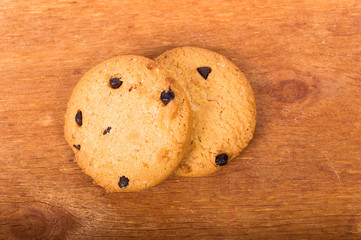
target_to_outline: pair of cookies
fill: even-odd
[[[85,173],[91,176],[95,183],[111,192],[120,191],[137,191],[151,187],[161,182],[173,172],[182,176],[203,176],[215,172],[234,158],[244,149],[252,138],[256,120],[255,100],[250,85],[245,77],[236,66],[224,57],[208,50],[191,47],[182,47],[167,51],[154,60],[139,56],[119,56],[106,61],[94,67],[85,74],[73,90],[65,116],[65,138],[73,149],[78,163]]]

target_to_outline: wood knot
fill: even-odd
[[[310,91],[307,85],[303,82],[299,80],[292,79],[290,80],[284,80],[276,84],[274,88],[270,91],[270,95],[278,101],[280,102],[287,103],[293,103],[300,102],[304,100],[308,97]]]
[[[27,208],[23,208],[19,210],[14,214],[10,216],[9,223],[10,232],[15,238],[20,239],[62,239],[65,235],[67,230],[74,227],[75,223],[69,214],[61,208],[59,208],[47,205],[42,206],[42,204],[35,204],[41,206],[32,206]]]
[[[48,228],[51,227],[47,221],[45,215],[41,211],[34,209],[28,209],[20,212],[12,218],[13,223],[11,227],[11,231],[16,238],[23,239],[33,239],[42,238],[47,236]]]

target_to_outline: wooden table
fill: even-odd
[[[1,0],[0,6],[0,239],[133,239],[137,238],[190,239],[361,239],[361,1],[316,1],[312,0],[282,1],[163,1],[55,1]],[[257,100],[258,116],[255,138],[241,156],[226,168],[211,176],[199,178],[185,178],[173,176],[158,186],[138,193],[107,193],[82,172],[74,161],[73,153],[63,138],[64,112],[73,87],[87,70],[101,61],[120,54],[138,54],[153,58],[170,48],[186,45],[205,47],[223,54],[237,64],[250,80]]]

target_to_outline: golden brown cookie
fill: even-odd
[[[207,175],[215,172],[228,163],[239,154],[248,144],[253,137],[256,121],[256,108],[254,96],[251,87],[243,73],[231,62],[223,56],[217,53],[204,49],[193,47],[181,47],[167,51],[155,59],[160,65],[167,69],[171,77],[177,79],[183,87],[187,94],[191,104],[193,115],[193,131],[191,139],[191,146],[180,166],[175,173],[182,176],[190,176],[194,177]]]
[[[178,166],[184,155],[185,149],[189,144],[191,129],[191,110],[187,96],[177,81],[171,78],[165,70],[160,67],[152,60],[139,56],[119,56],[106,61],[94,67],[85,74],[75,87],[68,103],[65,119],[65,138],[74,151],[77,162],[84,172],[92,177],[95,183],[103,187],[109,192],[132,191],[137,191],[151,187],[159,183],[172,173]]]

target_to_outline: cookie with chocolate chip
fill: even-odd
[[[215,172],[224,166],[241,153],[253,137],[256,121],[256,108],[254,96],[250,85],[243,73],[239,70],[237,66],[220,54],[204,49],[192,47],[181,47],[167,51],[155,59],[160,65],[167,69],[171,77],[179,81],[182,85],[188,96],[190,101],[193,114],[193,131],[191,139],[191,146],[180,166],[175,173],[182,176],[190,176],[194,177],[207,175]]]
[[[189,144],[192,124],[190,104],[184,91],[177,81],[170,77],[168,73],[154,61],[140,56],[119,56],[103,62],[89,70],[81,79],[75,87],[68,103],[65,118],[65,137],[68,143],[74,151],[77,162],[84,172],[92,177],[95,183],[103,187],[109,192],[128,191],[137,191],[151,187],[159,183],[172,173],[178,166],[186,152],[186,148]]]

